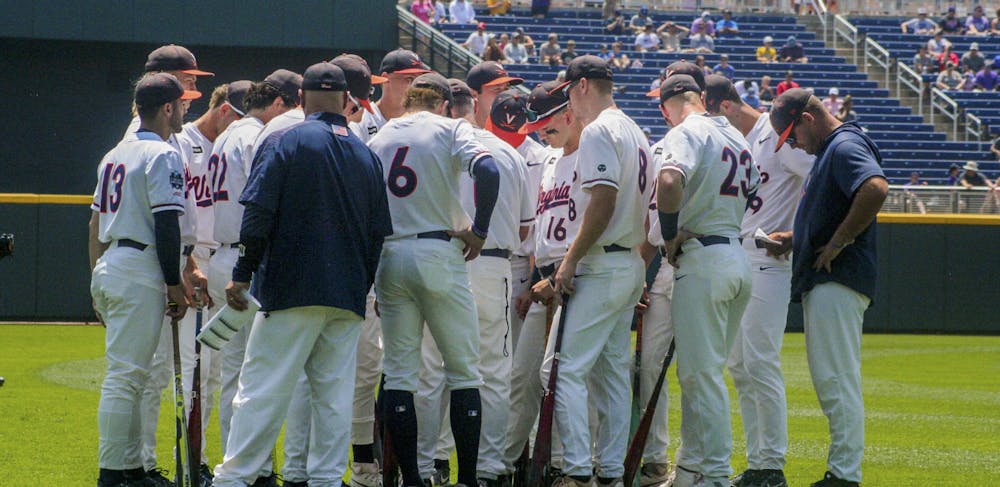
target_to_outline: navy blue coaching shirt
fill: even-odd
[[[804,187],[804,192],[794,220],[793,253],[792,302],[800,302],[803,294],[819,284],[833,281],[848,287],[874,300],[877,267],[876,258],[876,225],[874,221],[858,235],[853,243],[845,247],[831,264],[832,272],[813,270],[817,249],[828,243],[848,212],[855,192],[867,179],[877,176],[884,178],[879,151],[869,137],[855,123],[845,123],[832,132],[821,147]]]
[[[304,122],[271,135],[258,154],[240,201],[246,208],[241,233],[265,239],[267,243],[260,266],[253,278],[251,293],[262,303],[261,311],[273,311],[303,306],[329,306],[352,311],[364,317],[366,295],[374,280],[384,237],[393,234],[380,159],[347,127],[346,117],[330,113],[314,113],[307,116]]]

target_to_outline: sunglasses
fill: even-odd
[[[545,112],[541,113],[535,111],[530,109],[531,108],[526,108],[526,117],[527,121],[533,123],[539,120],[553,115],[568,105],[568,102],[564,102]]]
[[[351,115],[355,114],[356,113],[361,109],[361,105],[357,99],[348,91],[347,90],[347,95],[350,101],[353,103],[354,107],[352,108]]]
[[[791,129],[788,136],[785,140],[785,143],[793,147],[795,147],[797,143],[797,140],[794,134],[794,130],[801,120],[801,117],[791,124]]]
[[[580,80],[576,80],[571,82],[566,86],[564,87],[562,91],[564,96],[568,98],[571,90],[574,87],[580,82]]]

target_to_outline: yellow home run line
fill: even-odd
[[[1000,225],[1000,215],[958,214],[927,214],[879,213],[878,218],[879,223],[902,224],[937,224],[960,225]],[[0,193],[0,204],[50,204],[91,205],[93,196],[89,195],[10,193]]]

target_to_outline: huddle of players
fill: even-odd
[[[458,455],[459,484],[506,485],[531,435],[554,349],[553,324],[566,312],[556,398],[557,459],[560,485],[620,484],[628,433],[630,323],[643,291],[644,271],[658,251],[665,261],[650,288],[642,339],[641,400],[644,405],[670,342],[676,335],[683,418],[675,469],[668,468],[666,387],[643,454],[641,485],[729,485],[731,442],[728,397],[721,373],[727,362],[738,389],[747,438],[748,470],[733,480],[735,485],[784,485],[785,404],[779,357],[789,293],[790,264],[782,249],[752,238],[758,227],[772,234],[788,229],[812,158],[781,143],[766,116],[745,107],[726,78],[705,75],[693,65],[676,62],[658,94],[662,114],[673,129],[651,148],[637,125],[613,105],[611,69],[599,58],[583,55],[568,66],[565,83],[545,82],[526,96],[508,88],[522,82],[491,61],[472,68],[465,82],[432,73],[412,51],[396,50],[384,57],[377,77],[358,56],[344,55],[332,61],[343,69],[354,108],[347,114],[352,129],[382,160],[393,230],[386,240],[358,343],[352,430],[353,487],[382,485],[374,450],[375,389],[382,375],[383,418],[405,485],[447,484],[451,438]],[[214,91],[206,115],[182,127],[178,125],[201,72],[189,50],[171,44],[151,53],[135,95],[140,116],[99,168],[91,239],[95,308],[108,325],[109,369],[99,410],[101,485],[166,485],[154,453],[158,399],[170,376],[169,323],[180,318],[185,384],[191,384],[194,325],[183,304],[198,298],[209,305],[209,316],[227,299],[225,289],[237,260],[243,207],[238,202],[257,152],[268,135],[305,119],[298,100],[302,76],[278,69],[261,82],[235,81]],[[219,413],[226,463],[233,461],[226,444],[249,329],[247,325],[218,354],[202,348],[203,399],[221,387]],[[284,485],[306,485],[309,480],[309,391],[301,379],[286,420]],[[146,213],[118,214],[125,171],[145,170],[149,189]],[[148,84],[170,127],[161,135],[174,149],[151,145],[140,92]],[[161,326],[125,343],[112,324],[139,312],[163,317]],[[107,296],[114,280],[141,280],[149,276],[122,314],[113,316]],[[171,228],[160,214],[176,215],[180,255],[162,256]],[[119,169],[132,150],[159,152],[145,167]],[[270,461],[259,467],[254,485],[277,485]],[[155,245],[157,255],[136,256],[117,249],[147,247]],[[382,84],[382,99],[369,104],[371,84]],[[176,308],[168,309],[162,299],[163,282]],[[203,484],[212,482],[202,451]],[[551,147],[546,148],[526,136],[534,132]],[[213,409],[206,403],[202,426]]]

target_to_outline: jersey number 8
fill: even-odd
[[[122,198],[122,189],[126,173],[125,165],[113,163],[108,163],[105,167],[101,177],[101,187],[100,200],[99,204],[101,213],[114,212],[118,211]]]

